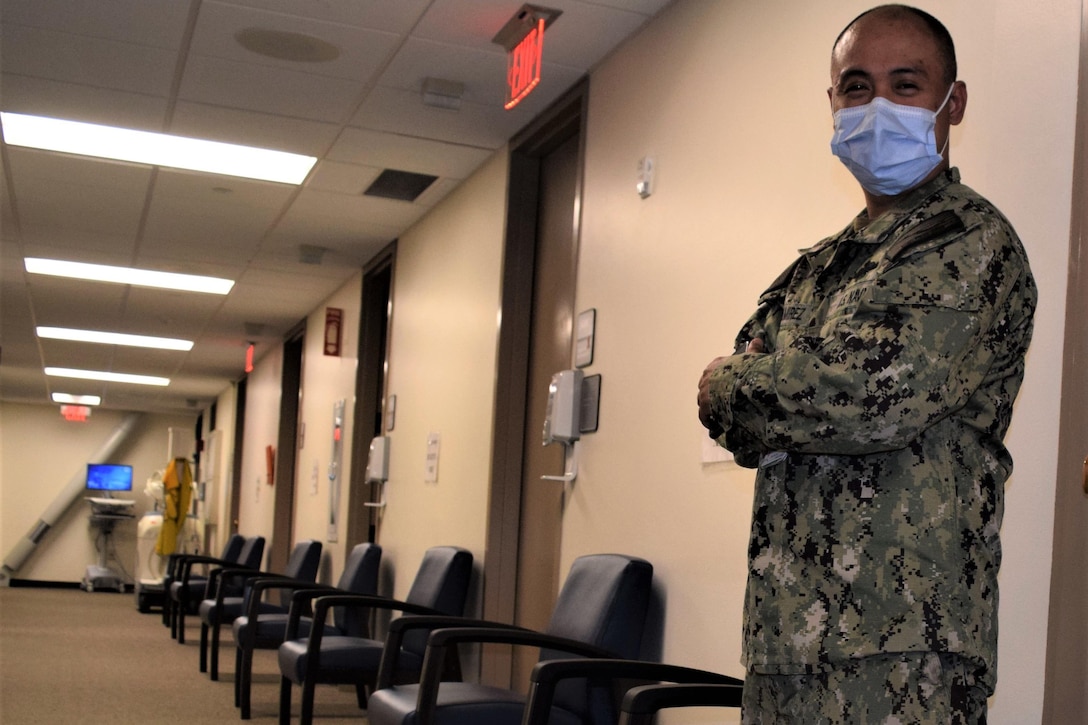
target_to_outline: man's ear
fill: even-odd
[[[968,95],[966,84],[962,81],[955,81],[948,103],[949,111],[949,121],[950,125],[957,125],[962,122],[966,110]]]

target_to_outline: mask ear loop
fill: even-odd
[[[956,81],[954,81],[950,86],[947,93],[942,102],[938,108],[934,113],[935,116],[940,114],[948,102],[954,89]]]
[[[942,103],[934,113],[934,120],[938,116],[947,104],[955,87],[955,80],[950,86]],[[943,157],[945,152],[948,148],[950,140],[950,131],[946,135],[946,139],[942,149],[937,153]]]

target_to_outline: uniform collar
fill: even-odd
[[[847,227],[837,234],[827,238],[811,247],[799,250],[800,255],[811,255],[844,241],[868,244],[878,244],[884,241],[888,232],[892,229],[907,215],[913,212],[935,194],[951,185],[960,183],[960,174],[956,166],[949,169],[932,180],[905,194],[894,206],[874,220],[870,222],[867,210],[862,210]]]
[[[884,240],[887,232],[897,225],[907,215],[913,212],[935,194],[952,184],[960,183],[960,174],[957,168],[952,167],[930,181],[905,194],[890,208],[874,220],[870,221],[867,210],[862,210],[855,218],[847,231],[851,231],[855,241],[862,243],[878,243]]]

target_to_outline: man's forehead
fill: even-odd
[[[940,66],[940,55],[936,41],[924,26],[911,17],[881,15],[876,17],[867,16],[861,19],[843,34],[832,55],[831,72],[833,80],[851,74],[866,73],[929,74]]]

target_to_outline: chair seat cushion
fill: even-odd
[[[524,714],[525,698],[515,691],[471,683],[443,682],[439,689],[435,721],[435,725],[477,725],[482,722],[491,725],[520,725]],[[416,725],[415,711],[418,693],[418,685],[400,685],[376,691],[370,697],[368,703],[368,720],[373,723],[404,725]],[[549,725],[584,725],[581,719],[567,711],[553,707],[548,720]]]
[[[365,638],[341,636],[323,636],[321,643],[320,669],[324,671],[349,672],[375,672],[379,667],[383,646],[381,641]],[[282,643],[278,651],[278,658],[281,674],[296,683],[301,683],[305,678],[308,666],[307,639],[299,639]],[[405,668],[418,671],[422,663],[421,658],[402,651],[398,663]]]
[[[213,599],[206,599],[201,602],[198,610],[201,621],[210,626],[220,622],[231,622],[245,612],[245,601],[243,597],[227,597],[223,599],[221,610],[217,606],[217,602]]]

